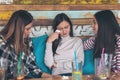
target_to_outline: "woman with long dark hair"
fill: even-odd
[[[7,74],[8,78],[13,78],[16,64],[19,62],[20,55],[22,55],[21,58],[22,63],[24,68],[25,76],[26,77],[30,77],[28,78],[32,77],[37,78],[43,76],[41,77],[49,76],[51,75],[42,72],[36,65],[35,61],[35,57],[33,53],[32,41],[31,40],[29,37],[29,33],[30,34],[33,23],[33,17],[28,11],[22,10],[17,10],[19,11],[15,11],[12,15],[5,27],[0,31],[0,58],[7,58],[8,64]]]
[[[56,15],[55,19],[53,21],[53,31],[54,31],[49,37],[47,41],[46,48],[45,60],[45,64],[50,68],[52,68],[52,74],[55,75],[71,75],[72,71],[72,67],[71,64],[73,60],[74,62],[74,54],[75,52],[77,56],[77,60],[80,61],[84,62],[84,57],[83,46],[82,41],[81,39],[77,37],[73,37],[73,26],[69,18],[66,14],[62,13],[61,13],[57,15]]]
[[[104,53],[111,54],[113,55],[112,64],[112,71],[116,72],[120,72],[120,28],[118,23],[112,11],[108,10],[105,10],[97,12],[94,16],[93,23],[93,28],[96,34],[95,33],[95,37],[91,37],[91,38],[84,42],[84,49],[87,50],[85,49],[89,49],[93,48],[94,50],[94,58],[101,58],[102,50],[104,47]]]

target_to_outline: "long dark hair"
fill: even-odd
[[[58,25],[63,21],[67,21],[70,25],[70,33],[69,34],[72,38],[73,36],[73,26],[71,21],[69,17],[64,13],[61,13],[57,15],[56,16],[53,21],[53,31],[55,32],[57,28]],[[60,41],[61,41],[61,37],[59,35],[59,38],[54,41],[53,42],[52,48],[53,52],[53,55],[56,54],[56,50]]]
[[[102,49],[103,48],[105,48],[105,53],[112,54],[114,54],[115,50],[115,47],[117,39],[116,36],[117,34],[120,35],[120,28],[118,23],[112,11],[108,10],[105,10],[97,12],[94,16],[98,24],[98,30],[95,41],[94,56],[95,57],[101,57]]]
[[[4,38],[6,42],[7,40],[7,45],[5,46],[9,46],[10,44],[14,44],[13,45],[15,49],[16,54],[19,54],[21,50],[22,52],[24,48],[27,52],[27,50],[28,44],[24,43],[26,42],[24,38],[23,37],[26,24],[27,25],[33,21],[33,17],[32,16],[28,11],[22,10],[17,10],[19,11],[15,11],[12,15],[5,27],[4,27],[0,33]]]

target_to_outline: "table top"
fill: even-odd
[[[54,77],[44,78],[40,78],[28,79],[29,80],[72,80],[72,77],[70,77],[67,79],[62,79],[62,77],[58,76],[52,76]],[[83,80],[101,80],[99,79],[94,77],[96,76],[93,75],[83,75],[82,79],[83,77]],[[112,74],[110,79],[108,80],[120,80],[120,74]]]
[[[39,78],[27,79],[24,80],[72,80],[72,77],[70,77],[67,79],[62,79],[62,77],[60,76],[51,76],[53,77],[45,78]],[[82,78],[82,80],[101,80],[97,78],[93,75],[83,75]],[[107,80],[120,80],[120,73],[115,74],[117,73],[113,74],[111,74],[110,79]]]

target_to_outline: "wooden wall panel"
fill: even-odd
[[[95,4],[94,5],[92,4],[88,4],[84,5],[80,4],[81,5],[0,5],[0,9],[1,11],[4,10],[14,10],[12,11],[17,10],[23,9],[26,10],[33,10],[31,11],[38,10],[55,10],[53,11],[57,10],[55,11],[60,10],[107,10],[105,9],[109,10],[107,9],[112,10],[120,10],[120,4],[97,4],[99,5]]]
[[[92,19],[90,18],[85,18],[81,19],[71,19],[72,23],[75,25],[91,25],[92,23]],[[33,24],[34,22],[34,26],[51,26],[52,25],[52,21],[54,20],[51,19],[38,19],[34,20]],[[3,26],[8,22],[4,20],[5,21],[1,20],[0,21],[0,26]],[[119,24],[120,24],[120,19],[117,19]]]

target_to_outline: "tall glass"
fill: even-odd
[[[81,62],[75,61],[73,61],[72,64],[72,80],[82,80],[82,60]]]
[[[0,80],[5,80],[6,78],[7,73],[6,75],[7,66],[7,62],[8,63],[6,58],[0,58]]]
[[[17,62],[15,65],[14,72],[14,80],[24,80],[24,77],[25,75],[23,63],[20,64],[20,66]]]
[[[111,71],[111,64],[112,58],[112,54],[108,54],[104,53],[103,56],[103,58],[95,58],[95,75],[101,79],[102,80],[109,79]]]

